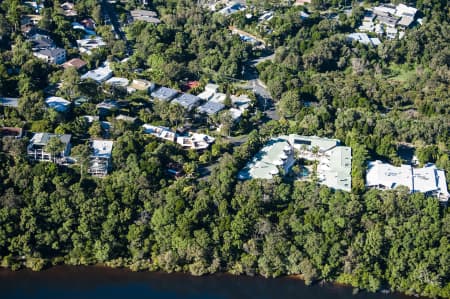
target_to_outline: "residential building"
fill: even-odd
[[[155,84],[152,82],[142,79],[134,79],[128,87],[127,89],[129,93],[133,92],[137,90],[142,91],[149,93],[153,92],[155,89]]]
[[[89,71],[85,74],[81,76],[82,81],[83,80],[87,79],[91,79],[97,82],[97,83],[101,83],[107,80],[112,77],[113,73],[111,69],[110,70],[109,65],[106,65],[90,71]]]
[[[238,178],[242,180],[251,179],[272,179],[278,175],[286,175],[295,162],[293,148],[285,136],[280,137],[271,139],[238,174]]]
[[[120,114],[114,118],[119,121],[123,121],[128,123],[132,123],[136,122],[137,118],[138,117],[134,117],[123,115],[124,114]]]
[[[66,68],[73,67],[77,70],[80,70],[86,67],[87,63],[84,61],[78,58],[74,58],[62,64],[62,67],[66,69]]]
[[[71,102],[63,98],[54,96],[52,96],[45,99],[45,102],[48,107],[53,109],[58,112],[66,112],[70,107]]]
[[[154,126],[149,124],[143,124],[143,129],[144,133],[149,134],[161,139],[173,142],[180,144],[183,148],[187,149],[202,150],[207,149],[216,139],[212,137],[204,134],[189,132],[187,136],[179,136],[174,132],[170,131],[170,129],[165,127],[158,126]]]
[[[413,193],[419,192],[430,196],[434,196],[438,197],[440,201],[448,201],[449,196],[445,174],[445,171],[437,169],[435,165],[429,164],[422,168],[415,168],[409,165],[402,165],[398,167],[390,164],[379,161],[369,161],[366,177],[366,186],[370,188],[375,188],[384,190],[397,188],[399,186],[405,186]]]
[[[155,137],[170,141],[175,142],[176,134],[177,133],[171,132],[169,128],[159,126],[155,126],[148,124],[144,124],[143,127],[145,133],[148,134],[155,136]]]
[[[125,78],[119,77],[112,77],[105,82],[106,85],[110,85],[116,87],[126,88],[129,84],[129,80]]]
[[[233,106],[237,108],[243,112],[247,110],[252,104],[252,99],[249,98],[248,95],[244,94],[242,94],[238,96],[232,95],[230,96],[232,103]]]
[[[88,172],[93,175],[101,177],[107,175],[111,167],[111,159],[112,155],[113,141],[107,140],[92,140],[91,143],[92,154],[90,157]]]
[[[8,138],[19,139],[22,137],[23,133],[23,129],[18,127],[0,127],[0,138]]]
[[[336,190],[343,190],[349,192],[351,191],[351,159],[352,161],[351,149],[350,147],[342,146],[338,146],[325,153],[323,157],[319,158],[319,163],[317,169],[318,179],[320,183],[329,187]]]
[[[77,12],[75,9],[74,3],[69,2],[65,2],[60,5],[61,9],[62,8],[64,16],[69,17],[73,17],[77,16]]]
[[[18,108],[19,104],[19,98],[5,97],[0,97],[0,106],[6,107],[17,108]]]
[[[225,16],[229,16],[230,15],[246,9],[245,5],[241,4],[242,3],[231,2],[230,4],[219,11],[219,13],[225,15]]]
[[[381,42],[378,38],[371,38],[365,33],[352,33],[347,36],[349,41],[356,41],[366,45],[378,46]]]
[[[95,37],[91,37],[79,40],[76,41],[79,49],[80,53],[85,53],[89,55],[92,54],[92,50],[105,46],[106,46],[106,44],[101,37],[97,36]]]
[[[110,114],[110,113],[118,110],[119,109],[119,105],[117,101],[113,100],[106,100],[96,105],[96,107],[99,113],[99,115],[104,116]]]
[[[187,93],[183,93],[182,95],[176,98],[172,101],[172,103],[176,103],[182,106],[183,107],[188,111],[190,111],[196,107],[200,104],[201,100],[200,98],[194,95]]]
[[[186,149],[202,150],[206,150],[215,140],[216,139],[212,137],[204,134],[190,132],[189,131],[188,136],[179,136],[176,138],[176,142]]]
[[[27,147],[27,154],[30,159],[37,161],[52,161],[57,162],[64,158],[68,157],[70,153],[70,144],[71,134],[63,134],[41,133],[35,133],[29,143]],[[58,138],[63,145],[63,149],[60,151],[52,153],[47,151],[46,147],[49,142],[53,138]]]
[[[225,105],[221,103],[210,101],[208,101],[208,102],[201,106],[197,108],[197,110],[199,113],[203,113],[209,115],[213,115],[219,112],[225,108]]]
[[[57,64],[61,64],[65,62],[66,60],[66,50],[61,48],[50,48],[46,49],[40,50],[33,52],[34,56],[47,62],[48,63]]]
[[[178,92],[178,91],[175,90],[167,87],[160,87],[160,88],[155,91],[154,90],[151,94],[151,97],[158,100],[168,102],[175,98],[177,96]]]
[[[32,51],[37,51],[47,49],[55,48],[55,45],[53,40],[48,36],[46,35],[36,34],[29,38],[29,39],[31,42]]]
[[[161,23],[161,22],[157,17],[157,13],[153,11],[138,9],[139,10],[134,10],[130,11],[131,16],[134,22],[135,21],[143,21],[148,23],[157,24]]]

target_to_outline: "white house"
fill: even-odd
[[[111,161],[112,153],[113,141],[107,140],[92,140],[91,144],[92,154],[90,157],[88,172],[89,173],[95,176],[106,176],[111,167]]]

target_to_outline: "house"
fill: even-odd
[[[138,117],[134,117],[123,115],[124,114],[119,114],[119,115],[115,117],[115,120],[119,121],[123,121],[128,123],[132,123],[136,122],[137,118]]]
[[[82,80],[91,79],[97,82],[97,83],[101,83],[107,80],[112,77],[113,73],[109,66],[110,65],[106,65],[90,71],[80,77]]]
[[[368,45],[377,46],[382,43],[381,42],[378,38],[371,38],[365,33],[352,33],[347,36],[347,37],[350,42],[352,41],[356,41],[363,44]]]
[[[84,61],[78,58],[74,58],[62,64],[62,67],[65,69],[70,67],[74,67],[76,70],[80,70],[86,67],[87,63]]]
[[[117,101],[113,100],[106,100],[96,105],[96,107],[100,115],[102,116],[110,114],[110,113],[118,110],[119,109],[119,105]]]
[[[119,77],[112,77],[106,81],[105,84],[108,85],[109,85],[114,87],[125,88],[129,85],[129,80],[125,78]]]
[[[141,21],[154,24],[158,24],[162,22],[157,18],[157,13],[153,11],[138,9],[139,10],[134,10],[130,11],[131,16],[134,22],[135,21]]]
[[[197,110],[199,113],[203,113],[209,115],[213,115],[219,112],[225,108],[225,105],[221,103],[210,101],[208,101],[208,102],[201,106],[197,108]]]
[[[8,138],[19,139],[22,137],[23,133],[23,129],[18,127],[0,127],[0,138]]]
[[[33,51],[37,51],[46,49],[55,48],[55,45],[53,40],[48,36],[46,35],[36,34],[29,38],[29,41],[31,41],[31,47]]]
[[[168,102],[175,98],[178,93],[179,92],[175,90],[170,88],[164,87],[160,87],[160,88],[155,91],[154,90],[151,94],[151,97],[158,100]]]
[[[27,15],[22,15],[20,21],[21,26],[36,26],[42,20],[42,16],[35,14],[31,14]]]
[[[159,126],[155,126],[148,124],[144,124],[143,127],[145,133],[148,134],[152,135],[158,138],[166,140],[173,142],[175,142],[176,134],[176,133],[170,131],[169,128]]]
[[[92,54],[92,50],[105,46],[106,46],[106,42],[104,42],[102,38],[98,36],[94,37],[91,37],[79,40],[76,41],[79,49],[80,53],[85,53],[89,55]]]
[[[37,161],[60,161],[60,159],[66,158],[70,153],[70,144],[71,134],[63,134],[41,133],[35,133],[31,139],[27,147],[27,154],[30,159]],[[63,147],[60,151],[54,152],[48,152],[48,149],[45,148],[53,137],[59,139]]]
[[[77,16],[77,12],[73,3],[67,2],[65,2],[60,5],[63,11],[63,15],[67,17],[73,17]]]
[[[203,150],[207,149],[215,140],[216,139],[212,137],[204,134],[190,132],[189,131],[188,136],[180,136],[176,138],[176,142],[186,149]]]
[[[217,91],[219,87],[217,84],[214,84],[208,83],[205,87],[204,91],[197,96],[200,98],[206,101],[210,100]]]
[[[79,22],[87,29],[90,30],[94,30],[96,26],[96,24],[92,18],[86,18]]]
[[[253,159],[238,173],[238,178],[242,180],[251,179],[272,179],[277,175],[281,174],[283,175],[287,174],[295,162],[293,148],[287,139],[283,137],[273,138],[253,157]]]
[[[19,98],[5,97],[0,97],[0,106],[6,107],[17,108],[18,108],[19,104]]]
[[[269,21],[273,18],[274,14],[273,10],[268,12],[264,12],[258,19],[259,22]]]
[[[294,6],[299,6],[311,3],[312,0],[297,0],[294,2]]]
[[[435,165],[429,164],[422,168],[414,168],[409,165],[402,165],[398,167],[379,161],[372,161],[368,163],[368,168],[366,176],[366,186],[370,188],[375,188],[385,190],[397,188],[399,186],[405,186],[413,193],[419,192],[431,196],[436,196],[442,201],[448,201],[449,196],[445,174],[445,171],[437,169]]]
[[[101,177],[107,175],[111,167],[111,159],[112,155],[113,141],[107,140],[92,140],[90,145],[92,150],[92,153],[90,157],[88,172],[92,175]]]
[[[24,4],[25,5],[32,8],[36,14],[40,14],[41,11],[44,7],[43,1],[25,1]]]
[[[229,111],[231,116],[233,120],[233,121],[237,122],[241,117],[243,113],[243,111],[239,109],[235,108],[231,108],[227,111]]]
[[[172,101],[172,103],[176,103],[180,105],[186,109],[188,111],[190,111],[196,107],[200,104],[201,100],[200,98],[194,95],[186,93],[183,93],[183,94]]]
[[[238,96],[232,95],[230,96],[231,100],[233,106],[237,108],[243,112],[247,110],[252,104],[252,99],[249,98],[248,95],[244,94],[242,94]]]
[[[129,93],[133,92],[137,90],[142,91],[149,93],[153,92],[155,89],[155,84],[152,82],[142,79],[134,79],[128,87],[127,89]]]
[[[96,34],[96,32],[92,29],[88,28],[84,25],[80,23],[76,22],[72,22],[71,24],[73,29],[78,30],[83,30],[86,35],[85,37],[89,39],[90,37],[91,36],[95,36]]]
[[[57,64],[61,64],[65,62],[66,60],[66,50],[61,48],[50,48],[48,49],[39,50],[34,52],[33,53],[34,56],[47,62],[48,63]]]
[[[63,98],[54,96],[52,96],[45,99],[45,102],[48,107],[53,109],[58,112],[66,112],[70,107],[71,102]]]
[[[230,4],[219,11],[219,13],[225,15],[225,16],[229,16],[230,15],[246,9],[246,8],[243,4],[234,2],[231,2]]]

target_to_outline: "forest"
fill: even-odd
[[[385,40],[377,48],[349,41],[344,37],[361,23],[362,10],[356,1],[351,15],[339,14],[337,19],[327,19],[320,12],[339,8],[342,1],[313,0],[309,8],[310,18],[303,20],[297,15],[306,8],[281,5],[281,1],[252,1],[254,11],[275,10],[274,18],[267,24],[272,30],[271,34],[258,32],[257,22],[240,13],[227,17],[207,11],[192,0],[150,1],[149,9],[157,11],[162,23],[157,26],[138,21],[125,27],[126,40],[117,40],[102,20],[101,1],[89,0],[74,1],[80,15],[92,17],[98,24],[96,30],[107,43],[107,47],[80,56],[73,45],[80,35],[60,13],[58,1],[46,1],[39,27],[48,31],[57,45],[66,49],[69,57],[81,57],[91,70],[105,60],[110,61],[115,74],[131,79],[143,78],[164,86],[180,89],[187,80],[198,80],[201,87],[212,81],[219,83],[224,93],[244,92],[236,85],[247,62],[264,54],[228,32],[228,26],[237,26],[264,38],[275,54],[274,58],[257,65],[259,77],[271,94],[280,120],[266,120],[259,106],[250,111],[231,135],[246,135],[245,143],[234,145],[227,136],[218,136],[215,144],[205,152],[186,151],[174,143],[160,141],[144,134],[138,125],[107,119],[113,124],[108,138],[114,139],[112,172],[104,178],[92,177],[83,170],[87,139],[106,135],[99,121],[89,123],[80,116],[96,114],[95,105],[113,96],[127,104],[126,113],[146,122],[177,129],[191,114],[149,101],[148,95],[141,93],[127,95],[91,81],[80,81],[80,74],[70,68],[65,70],[33,57],[30,44],[20,32],[20,16],[31,11],[17,0],[4,0],[0,5],[0,96],[19,97],[19,108],[0,107],[0,126],[18,126],[29,132],[49,132],[73,134],[73,154],[79,156],[80,164],[70,166],[31,162],[26,156],[27,139],[0,139],[0,266],[16,270],[26,267],[37,271],[57,264],[127,267],[135,271],[187,272],[197,276],[219,272],[270,277],[300,275],[307,284],[330,281],[373,292],[385,289],[421,296],[450,298],[450,214],[447,206],[440,205],[438,199],[418,193],[410,194],[407,188],[384,191],[365,189],[366,161],[378,159],[398,165],[405,162],[400,152],[402,146],[414,147],[420,164],[433,163],[450,175],[450,47],[450,8],[446,0],[409,1],[422,13],[424,24],[408,30],[402,39]],[[288,176],[276,179],[239,181],[236,174],[270,137],[291,133],[336,138],[352,148],[352,192],[334,191],[313,181],[297,181]],[[90,100],[63,113],[44,108],[44,88],[61,81],[58,94],[72,101],[82,96]],[[120,20],[126,20],[125,12],[140,6],[139,0],[116,5]],[[183,164],[184,176],[176,178],[167,174],[166,166],[171,163]],[[199,168],[212,168],[210,176],[200,177]],[[206,132],[215,119],[209,119],[199,127]],[[128,46],[134,50],[126,63],[120,63],[127,55]]]

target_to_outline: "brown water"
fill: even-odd
[[[58,298],[91,298],[124,299],[129,298],[194,299],[216,299],[255,298],[262,299],[269,298],[336,299],[406,299],[411,297],[395,294],[386,295],[361,292],[356,295],[352,295],[352,288],[329,285],[322,286],[316,285],[308,287],[300,280],[289,278],[266,279],[259,277],[236,276],[221,274],[202,277],[195,277],[185,274],[168,274],[156,272],[133,272],[123,269],[112,269],[100,267],[80,267],[58,266],[39,272],[24,270],[14,272],[4,269],[0,270],[0,299],[19,298],[41,298],[45,299]]]

